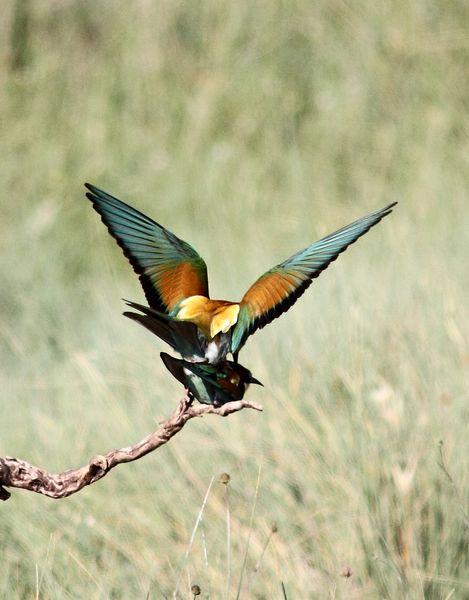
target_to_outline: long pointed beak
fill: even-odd
[[[258,385],[263,386],[263,383],[256,379],[257,378],[251,377],[249,381],[249,383],[255,384]]]

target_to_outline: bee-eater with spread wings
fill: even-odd
[[[239,352],[249,336],[289,309],[305,291],[316,277],[349,246],[392,211],[393,203],[369,215],[363,217],[310,245],[263,274],[247,291],[240,302],[210,299],[206,264],[193,247],[139,211],[90,184],[84,184],[88,190],[87,196],[139,276],[149,306],[157,312],[167,314],[177,321],[188,321],[196,325],[204,357],[210,364],[222,361],[230,351],[236,360]]]
[[[242,399],[250,384],[254,383],[262,385],[258,380],[253,377],[251,372],[239,363],[227,360],[219,361],[216,365],[205,362],[204,352],[197,326],[191,322],[177,320],[166,314],[160,313],[151,308],[132,302],[127,302],[128,306],[141,312],[125,311],[124,315],[139,323],[168,344],[182,356],[183,360],[177,359],[163,352],[160,355],[165,365],[177,380],[183,384],[191,398],[196,398],[199,402],[219,406],[227,402]]]

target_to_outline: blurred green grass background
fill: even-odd
[[[190,586],[200,584],[203,598],[249,598],[282,598],[282,581],[289,598],[468,598],[468,532],[463,513],[468,487],[468,382],[469,118],[469,4],[461,1],[345,1],[199,2],[5,0],[0,25],[0,183],[0,455],[14,455],[54,471],[84,464],[92,455],[140,439],[171,411],[182,392],[158,359],[162,345],[122,316],[122,297],[141,301],[143,296],[135,276],[84,197],[82,183],[88,180],[133,204],[194,245],[208,263],[212,296],[236,300],[259,274],[313,240],[389,202],[399,200],[396,212],[338,259],[289,313],[250,340],[240,358],[266,385],[248,392],[266,411],[192,421],[168,446],[132,465],[121,467],[97,484],[60,503],[18,490],[0,509],[0,594],[6,598],[171,598],[191,598]],[[453,486],[438,465],[438,442],[442,439]],[[213,482],[192,546],[188,542],[212,478]],[[222,471],[232,475],[228,488],[217,482]],[[230,552],[227,548],[227,505],[230,513]]]

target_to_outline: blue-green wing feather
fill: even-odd
[[[171,312],[184,297],[198,294],[208,296],[208,286],[207,269],[204,261],[190,245],[139,211],[92,185],[87,183],[85,185],[89,191],[86,195],[116,241],[121,248],[139,277],[150,307],[162,312]]]
[[[392,203],[380,210],[361,218],[314,243],[268,271],[257,280],[245,294],[240,304],[240,310],[237,323],[233,330],[231,350],[237,353],[248,337],[258,329],[263,327],[291,307],[321,272],[354,242],[391,212],[396,203]]]

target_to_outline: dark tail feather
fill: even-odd
[[[140,311],[143,315],[127,311],[122,313],[127,317],[142,324],[143,326],[162,339],[178,352],[185,356],[190,356],[195,355],[204,358],[204,353],[201,347],[197,332],[197,328],[193,323],[176,320],[167,314],[161,313],[149,307],[132,302],[126,300],[126,304],[132,308]]]
[[[123,299],[128,306],[145,314],[148,316],[152,316],[158,319],[167,321],[171,321],[173,319],[168,315],[158,311],[150,307],[131,301]]]
[[[139,323],[169,345],[175,350],[178,350],[175,346],[172,332],[170,326],[164,321],[160,320],[144,315],[127,311],[122,314],[130,319]]]
[[[187,387],[187,380],[183,368],[184,361],[175,358],[166,353],[162,352],[161,351],[160,356],[164,364],[171,374],[185,387]]]

